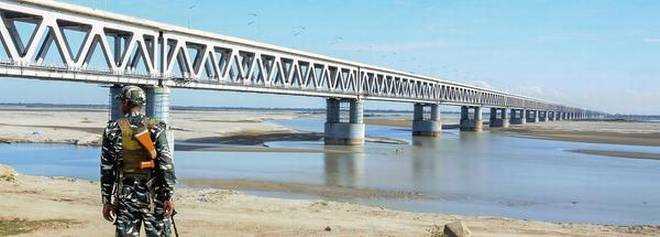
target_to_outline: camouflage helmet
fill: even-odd
[[[124,86],[121,91],[120,96],[119,94],[118,99],[122,101],[126,101],[134,105],[139,106],[143,106],[146,102],[146,97],[145,93],[140,87],[134,86]]]

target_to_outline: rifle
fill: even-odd
[[[156,158],[156,150],[150,134],[149,130],[145,128],[143,128],[143,130],[135,134],[134,137],[144,149],[148,151],[149,155],[152,160]]]
[[[145,129],[135,134],[134,137],[143,148],[144,149],[148,152],[150,160],[148,161],[140,162],[139,167],[139,169],[143,170],[146,169],[153,169],[155,166],[154,160],[156,159],[157,155],[155,147],[148,129]]]
[[[174,217],[177,213],[176,209],[174,209],[171,216],[170,216],[172,223],[172,224],[175,234],[176,237],[180,237],[179,236],[176,224],[174,218]]]

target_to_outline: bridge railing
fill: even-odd
[[[63,79],[100,77],[91,80],[96,83],[102,82],[115,83],[121,78],[140,79],[129,81],[136,83],[163,84],[176,87],[244,91],[297,95],[434,103],[442,102],[447,104],[557,110],[573,110],[577,109],[541,100],[490,89],[373,66],[302,51],[145,20],[52,1],[22,0],[18,1],[0,0],[0,37],[8,59],[5,65],[18,67],[22,70],[6,70],[6,76],[18,73],[41,78],[52,77]],[[62,62],[57,66],[46,64],[48,54],[53,52]],[[34,25],[34,29],[27,33],[18,26],[27,24]]]

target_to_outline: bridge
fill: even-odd
[[[71,81],[109,85],[111,109],[110,116],[113,120],[120,116],[117,105],[112,99],[119,91],[120,85],[132,84],[144,87],[148,95],[146,111],[149,115],[168,121],[171,89],[180,88],[303,96],[327,98],[327,121],[325,125],[325,144],[360,144],[364,143],[363,100],[373,100],[414,103],[413,134],[423,136],[437,136],[441,130],[439,105],[461,106],[461,131],[481,131],[483,127],[482,108],[490,108],[489,127],[506,127],[510,125],[567,119],[583,119],[604,116],[604,113],[560,104],[486,88],[404,72],[238,38],[210,33],[54,1],[30,0],[0,0],[0,36],[7,58],[0,62],[0,76],[8,78]],[[57,64],[45,63],[48,54],[54,54],[62,61]],[[92,67],[93,58],[101,56],[103,67]],[[24,30],[23,25],[31,25],[33,29]]]

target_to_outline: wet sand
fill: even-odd
[[[577,149],[579,150],[569,150],[572,152],[586,154],[596,155],[601,156],[616,157],[620,158],[643,159],[656,160],[660,160],[660,153],[633,152],[622,151],[602,150]]]
[[[180,182],[187,187],[198,188],[205,188],[226,189],[252,191],[279,192],[284,193],[301,194],[310,196],[334,199],[349,199],[353,198],[374,199],[427,199],[422,193],[410,191],[402,191],[384,190],[368,188],[361,188],[337,186],[332,186],[297,183],[285,183],[265,181],[247,180],[197,179],[185,179]]]
[[[654,146],[660,146],[660,132],[650,131],[638,132],[616,131],[608,131],[600,130],[599,126],[592,124],[597,122],[583,122],[576,121],[572,122],[559,122],[567,125],[571,123],[577,124],[584,123],[585,127],[583,130],[570,130],[563,128],[557,128],[556,125],[549,125],[545,127],[537,125],[527,126],[516,126],[504,129],[498,131],[511,132],[511,135],[533,138],[579,142],[612,144],[629,145]],[[641,128],[647,124],[640,124]]]
[[[175,217],[181,236],[438,236],[436,231],[447,223],[459,220],[464,222],[472,231],[474,236],[512,237],[521,236],[655,236],[660,234],[660,226],[620,226],[542,222],[493,217],[473,217],[428,213],[418,213],[390,210],[385,208],[340,202],[315,200],[293,200],[252,196],[230,189],[204,188],[178,188],[175,200],[179,214]],[[111,223],[105,222],[100,215],[99,184],[95,182],[59,177],[45,177],[16,174],[13,181],[0,180],[0,229],[4,226],[21,224],[30,227],[26,230],[19,230],[23,236],[79,236],[85,233],[93,233],[97,236],[112,236],[114,229]]]

